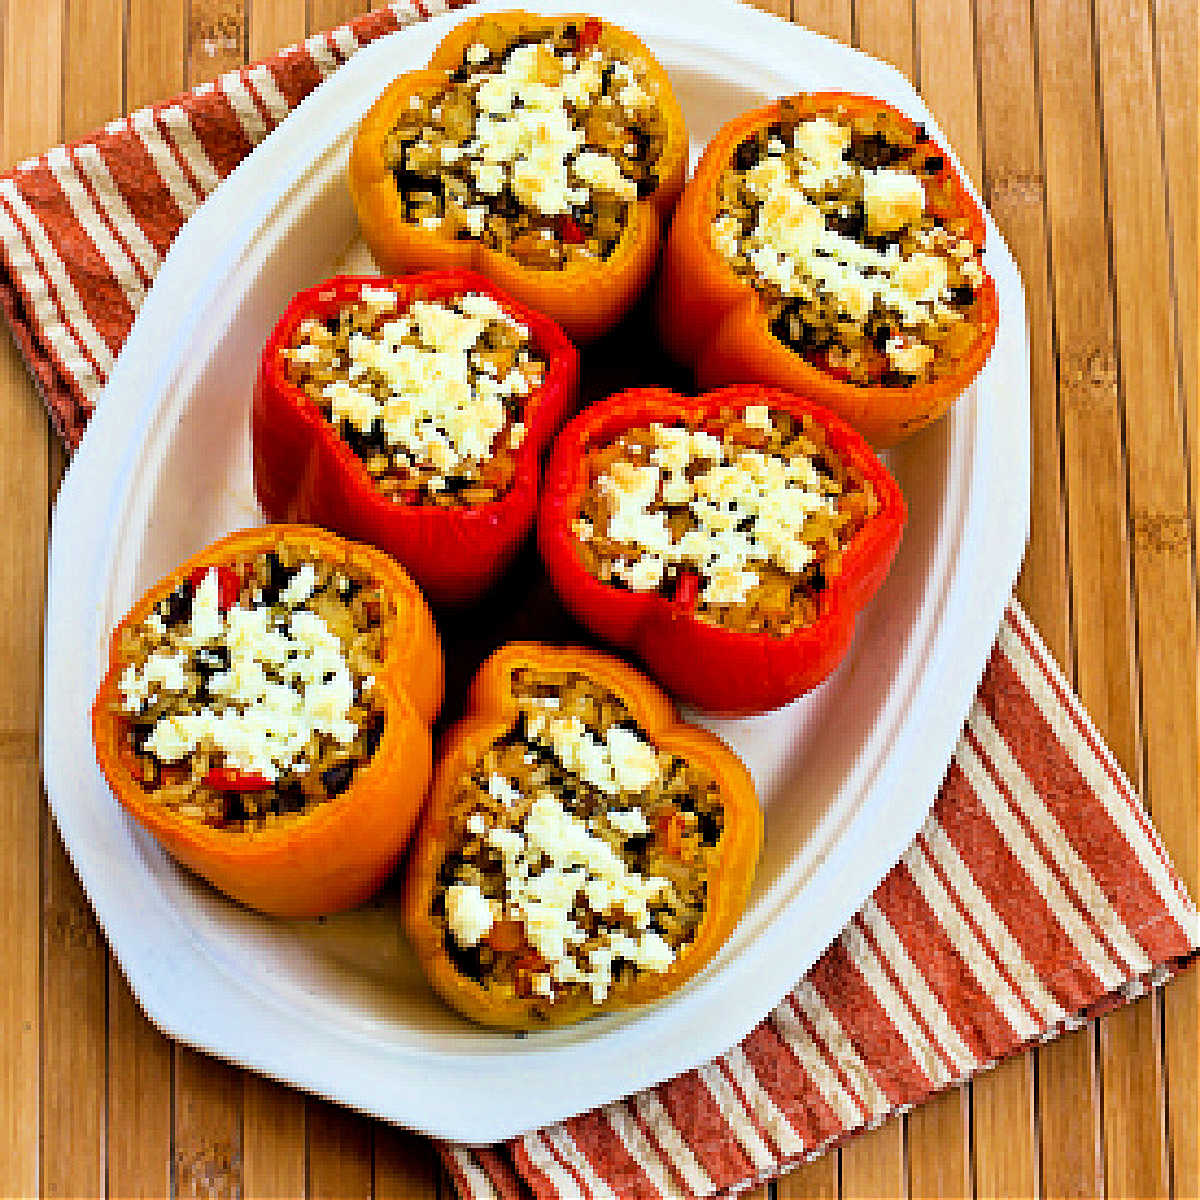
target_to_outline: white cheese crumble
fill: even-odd
[[[644,836],[648,831],[649,827],[641,808],[636,806],[626,810],[610,810],[607,814],[607,819],[612,828],[627,837]]]
[[[418,301],[371,333],[353,333],[348,340],[349,378],[332,381],[322,389],[335,423],[344,421],[368,435],[378,420],[389,446],[445,475],[468,461],[487,458],[508,419],[504,400],[528,394],[529,382],[515,366],[501,380],[485,372],[472,375],[475,346],[492,321],[504,322],[526,340],[530,332],[490,297],[472,292],[450,302]],[[389,394],[381,401],[363,378],[368,373],[384,381]]]
[[[465,948],[475,947],[490,931],[495,923],[490,904],[476,884],[455,883],[447,889],[445,900],[447,921],[451,931],[459,945]]]
[[[521,792],[505,777],[495,773],[489,777],[488,790],[491,797],[508,807],[519,802],[522,798]]]
[[[595,1003],[603,1002],[611,986],[613,962],[621,958],[643,969],[662,973],[674,962],[675,952],[651,926],[649,905],[670,885],[665,878],[643,876],[630,870],[607,842],[590,834],[584,822],[564,809],[557,797],[545,793],[535,798],[520,830],[494,828],[487,833],[489,843],[502,855],[505,878],[505,911],[520,922],[529,943],[547,963],[546,982],[533,984],[539,995],[553,996],[552,983],[589,986]],[[466,892],[468,885],[455,884],[447,892],[447,917],[460,943],[484,925],[480,901],[487,901]],[[590,937],[572,912],[581,897],[599,920],[594,937],[600,944],[585,951],[582,946]],[[623,914],[637,932],[632,935],[611,919]],[[464,891],[455,901],[455,918],[450,917],[450,893],[458,887]]]
[[[588,205],[592,191],[611,193],[624,200],[637,199],[636,182],[624,175],[617,158],[585,147],[586,132],[572,111],[587,105],[603,88],[599,62],[589,57],[580,62],[568,55],[558,58],[561,77],[555,85],[540,80],[542,57],[556,54],[551,42],[518,45],[508,53],[498,71],[472,77],[478,81],[475,98],[477,113],[473,138],[461,149],[481,193],[498,196],[507,182],[518,201],[545,216],[567,215],[573,207]],[[654,99],[631,78],[621,90],[618,103],[633,112],[644,110]],[[468,63],[479,66],[490,57],[485,46],[476,43],[467,50]],[[483,233],[482,218],[467,212],[468,229],[475,237]]]
[[[786,458],[744,447],[725,448],[720,440],[707,432],[653,424],[651,462],[640,466],[620,459],[596,483],[611,506],[606,537],[635,546],[640,554],[632,561],[617,559],[612,566],[613,574],[635,591],[651,591],[661,584],[668,564],[693,568],[707,581],[699,596],[708,605],[742,604],[760,579],[754,563],[772,563],[790,574],[800,574],[814,558],[814,550],[800,535],[807,518],[817,512],[836,513],[835,500],[823,493],[821,479],[811,461],[803,455]],[[687,506],[696,525],[673,539],[664,510],[650,511],[654,503]],[[745,413],[745,423],[760,428],[772,428],[767,406],[750,406]]]
[[[786,296],[812,302],[818,295],[832,300],[839,312],[854,322],[863,323],[880,304],[908,328],[962,319],[952,304],[945,256],[919,250],[904,258],[895,243],[879,250],[829,227],[821,207],[813,201],[856,174],[861,179],[867,230],[870,235],[894,234],[920,221],[926,207],[924,185],[916,174],[887,168],[865,169],[843,158],[852,136],[849,128],[819,116],[797,125],[792,138],[801,160],[791,168],[782,156],[768,154],[745,173],[746,187],[760,203],[753,228],[745,236],[736,217],[727,213],[715,218],[710,231],[714,247],[730,261],[744,254],[758,276]],[[912,355],[890,356],[893,368],[906,371],[917,361]],[[967,241],[970,256],[975,248]]]
[[[531,737],[550,747],[564,767],[609,796],[625,792],[642,792],[660,778],[660,763],[655,747],[640,739],[634,732],[617,725],[609,726],[603,742],[599,741],[577,716],[549,718],[537,711],[526,715],[526,729]]]
[[[354,682],[340,642],[320,615],[304,608],[290,612],[280,627],[270,625],[270,609],[233,606],[223,615],[217,606],[217,572],[211,569],[194,590],[189,630],[182,640],[195,651],[196,661],[215,662],[207,648],[223,644],[228,654],[228,667],[209,676],[208,691],[227,705],[219,712],[206,705],[194,710],[159,717],[141,747],[166,763],[174,763],[202,747],[220,753],[226,766],[272,780],[297,764],[314,734],[327,734],[345,746],[357,736],[358,726],[347,716],[354,702]],[[161,693],[186,695],[196,672],[184,650],[172,655],[153,652],[140,668],[129,664],[118,681],[126,711],[139,712]],[[309,563],[295,573],[280,596],[302,597],[284,603],[299,603],[311,594],[315,575]]]

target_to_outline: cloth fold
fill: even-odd
[[[816,965],[740,1044],[711,1062],[623,1100],[492,1147],[439,1146],[449,1171],[463,1197],[618,1200],[730,1195],[785,1170],[1023,1048],[1054,1037],[1159,985],[1196,956],[1200,920],[1138,798],[1016,601],[1009,608],[931,815],[904,856]],[[62,440],[74,450],[148,288],[177,231],[206,196],[309,92],[364,44],[444,7],[400,2],[155,107],[137,111],[71,146],[54,148],[0,177],[0,304]]]

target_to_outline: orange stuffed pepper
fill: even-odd
[[[483,273],[519,301],[550,317],[576,340],[592,340],[613,325],[641,293],[655,267],[663,226],[682,189],[689,149],[683,117],[665,72],[639,40],[622,28],[581,15],[547,16],[519,12],[485,13],[457,26],[437,48],[427,69],[403,74],[388,87],[365,116],[354,141],[349,168],[349,183],[363,234],[382,269],[393,273],[464,267]]]
[[[404,570],[385,554],[312,527],[278,524],[231,534],[190,559],[141,598],[112,634],[109,666],[93,706],[93,732],[98,761],[117,799],[174,857],[229,895],[255,909],[284,916],[316,915],[350,907],[372,895],[392,868],[416,822],[431,772],[430,727],[442,699],[442,656],[436,629],[423,598]]]
[[[741,116],[723,127],[709,144],[680,202],[669,235],[658,305],[662,341],[673,356],[695,368],[701,388],[755,381],[806,395],[832,410],[878,445],[892,445],[941,416],[982,369],[995,339],[999,309],[994,284],[982,266],[985,222],[943,149],[927,137],[926,130],[878,99],[835,92],[798,95]]]
[[[592,649],[510,642],[486,661],[473,683],[466,717],[448,734],[410,860],[404,900],[405,928],[433,988],[456,1010],[484,1025],[522,1030],[567,1024],[597,1013],[655,1000],[680,987],[704,967],[732,932],[745,906],[762,841],[762,816],[746,768],[722,742],[699,727],[683,724],[665,693],[628,665]]]

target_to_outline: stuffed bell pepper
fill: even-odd
[[[553,322],[515,303],[482,277],[466,271],[441,271],[400,278],[339,277],[296,295],[263,349],[252,418],[255,485],[261,505],[270,519],[310,521],[386,550],[403,564],[430,598],[439,601],[467,601],[482,593],[514,554],[534,521],[541,453],[575,403],[578,353]]]
[[[442,653],[430,612],[410,577],[386,555],[312,527],[277,525],[233,533],[189,560],[142,596],[112,634],[108,668],[93,706],[93,732],[98,761],[117,799],[174,857],[230,896],[257,910],[285,916],[315,915],[350,907],[369,897],[392,868],[415,824],[431,773],[430,727],[441,701]]]
[[[522,1030],[566,1024],[597,1013],[651,1001],[679,988],[708,962],[732,932],[745,905],[762,841],[762,818],[746,768],[722,742],[699,727],[682,724],[666,695],[631,667],[593,649],[510,642],[484,663],[472,686],[466,718],[448,734],[410,860],[403,923],[432,987],[456,1010],[484,1025]]]
[[[668,352],[695,368],[700,387],[755,381],[806,394],[836,412],[876,444],[891,445],[941,416],[981,370],[993,346],[999,314],[994,284],[982,266],[985,221],[942,148],[929,139],[925,130],[880,100],[843,93],[817,93],[787,98],[727,123],[710,143],[685,190],[670,231],[658,301],[660,332]]]
[[[689,399],[661,389],[631,389],[589,407],[562,431],[548,463],[539,518],[539,544],[547,572],[562,601],[597,636],[638,656],[676,699],[729,715],[764,711],[788,702],[823,681],[848,651],[857,612],[878,590],[897,550],[907,514],[897,482],[859,434],[836,416],[804,398],[755,385],[740,385]]]
[[[619,27],[582,15],[546,16],[516,11],[481,14],[458,25],[436,49],[427,69],[403,74],[388,87],[362,121],[351,152],[349,182],[362,233],[384,271],[472,267],[523,302],[556,320],[574,340],[591,340],[614,324],[643,290],[655,266],[663,226],[683,186],[689,149],[682,114],[665,72],[639,39]]]

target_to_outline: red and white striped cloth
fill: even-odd
[[[728,1194],[768,1178],[1030,1044],[1048,1039],[1159,984],[1193,958],[1200,943],[1200,921],[1137,797],[1018,605],[1008,612],[931,816],[912,846],[821,960],[737,1047],[704,1066],[609,1106],[489,1148],[439,1147],[462,1195],[470,1197],[674,1198]],[[74,146],[56,148],[0,177],[0,301],[61,436],[74,449],[160,261],[184,221],[225,175],[313,88],[364,43],[429,14],[433,5],[402,2],[154,108],[133,113]]]
[[[1020,607],[1009,608],[932,813],[908,851],[817,964],[738,1046],[704,1066],[609,1106],[486,1149],[443,1145],[442,1154],[463,1196],[662,1200],[731,1194],[777,1174],[1033,1043],[1047,1040],[1162,983],[1194,956],[1200,937],[1200,921],[1136,795]]]

